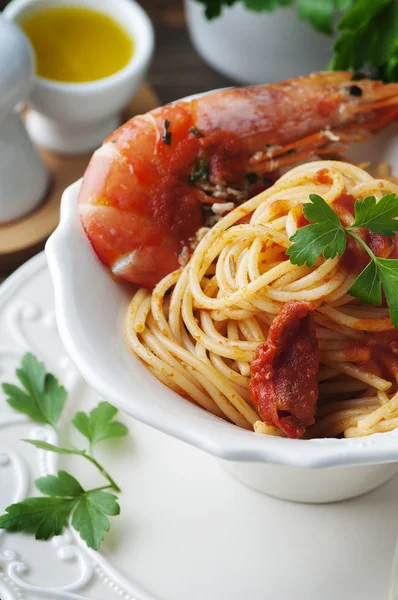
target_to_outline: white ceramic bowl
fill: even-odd
[[[259,12],[248,10],[242,1],[230,6],[224,6],[220,17],[208,21],[204,14],[204,5],[194,0],[184,0],[187,25],[191,40],[198,53],[210,66],[235,81],[242,83],[262,83],[282,80],[325,69],[331,58],[334,38],[318,33],[309,23],[299,19],[297,6],[287,7],[277,7],[273,12]]]
[[[132,292],[130,286],[114,281],[94,253],[81,225],[77,210],[80,182],[76,182],[65,191],[62,201],[60,224],[47,243],[46,252],[54,284],[57,319],[60,335],[71,358],[87,382],[109,401],[135,418],[168,434],[192,444],[222,459],[222,465],[235,476],[256,489],[285,499],[308,502],[324,502],[341,500],[370,491],[392,477],[398,470],[398,430],[358,439],[329,439],[295,440],[269,436],[260,436],[219,419],[187,401],[158,381],[130,351],[124,338],[124,320]],[[389,160],[397,162],[398,150],[396,131],[390,130],[358,148],[357,155],[362,161],[365,156],[371,159],[371,149],[377,160]]]
[[[51,80],[36,76],[29,100],[29,104],[34,110],[29,113],[27,121],[28,130],[36,143],[61,152],[84,152],[96,148],[119,124],[120,112],[138,89],[146,74],[154,48],[154,36],[151,21],[140,5],[134,0],[12,0],[5,10],[4,15],[18,23],[30,15],[54,6],[73,5],[95,9],[108,15],[121,24],[134,41],[134,52],[129,62],[123,69],[105,78],[85,83],[65,83]]]

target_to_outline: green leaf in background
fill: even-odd
[[[98,549],[103,539],[105,534],[110,528],[109,520],[106,515],[114,516],[120,514],[120,508],[115,495],[101,491],[92,491],[82,495],[72,516],[72,526],[79,532],[81,537],[85,540],[88,546],[96,550]]]
[[[372,21],[383,8],[391,3],[393,0],[357,0],[341,19],[338,25],[338,29],[345,29],[345,28],[353,30],[357,29],[362,23]]]
[[[6,399],[9,405],[15,410],[27,415],[33,420],[42,424],[48,424],[55,426],[62,413],[67,395],[64,388],[52,374],[46,372],[45,366],[34,357],[31,353],[27,353],[23,358],[21,363],[21,367],[17,369],[16,374],[23,387],[19,387],[13,384],[5,383],[1,386],[6,395]]]
[[[384,69],[384,73],[380,68],[379,72],[381,79],[388,81],[394,82],[398,81],[398,52],[396,52],[395,55],[390,58],[387,64]]]
[[[101,402],[96,408],[91,411],[89,415],[83,412],[78,412],[75,416],[72,422],[75,427],[89,440],[91,448],[96,444],[101,441],[112,438],[127,436],[128,431],[127,427],[122,423],[112,420],[117,413],[117,409],[107,402]]]
[[[258,12],[270,12],[274,11],[277,7],[284,6],[288,6],[293,4],[294,0],[243,0],[244,5],[250,10]]]
[[[308,20],[315,29],[325,34],[330,35],[333,33],[333,25],[335,10],[335,4],[334,0],[298,0],[299,15],[301,19]]]
[[[343,13],[353,6],[355,0],[335,0],[335,8],[337,12]]]
[[[376,77],[389,81],[396,81],[398,74],[398,4],[397,0],[357,0],[342,18],[338,24],[338,28],[341,32],[334,46],[334,56],[330,64],[330,69],[341,70],[358,70],[366,64],[370,66]]]
[[[210,20],[220,16],[224,6],[231,6],[235,4],[238,0],[196,0],[200,3],[204,5],[205,14],[206,18]]]
[[[369,62],[375,71],[381,66],[388,71],[390,61],[395,62],[398,57],[398,2],[393,0],[376,16],[374,23],[375,32],[373,34],[373,45],[369,52]]]

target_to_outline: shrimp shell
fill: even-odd
[[[364,139],[370,131],[375,131],[398,118],[398,84],[387,84],[367,79],[353,81],[351,72],[325,72],[278,83],[217,91],[189,101],[179,101],[133,118],[114,132],[94,154],[85,172],[79,198],[79,212],[84,229],[99,259],[118,277],[150,289],[163,277],[183,264],[194,247],[196,233],[204,226],[211,226],[223,211],[219,207],[219,203],[228,202],[235,206],[266,188],[279,176],[279,169],[327,153],[339,154],[347,148],[347,143]],[[217,211],[212,211],[212,203],[217,203]]]

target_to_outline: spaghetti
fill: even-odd
[[[225,418],[239,426],[262,434],[285,435],[282,428],[261,417],[250,392],[251,365],[259,345],[264,345],[275,327],[282,308],[290,303],[311,303],[319,356],[317,372],[318,401],[314,424],[306,430],[303,437],[360,436],[398,428],[398,334],[390,321],[388,307],[364,304],[346,294],[359,272],[357,265],[363,259],[357,249],[348,247],[343,257],[317,261],[313,267],[293,265],[285,253],[297,228],[307,224],[301,208],[312,192],[321,195],[335,210],[344,224],[353,223],[352,199],[373,195],[379,198],[390,192],[398,192],[398,187],[391,181],[375,179],[357,166],[337,161],[317,161],[296,167],[283,176],[269,189],[241,205],[225,216],[200,240],[187,265],[163,278],[152,292],[142,288],[137,290],[130,304],[126,325],[126,338],[131,349],[165,385],[216,415]],[[396,252],[395,239],[380,237],[377,241],[380,252]]]

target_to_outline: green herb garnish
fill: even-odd
[[[198,164],[197,170],[190,174],[188,179],[190,183],[195,183],[198,181],[203,180],[207,180],[209,173],[207,164],[205,160],[201,159]]]
[[[337,255],[342,256],[347,246],[347,234],[363,247],[370,257],[371,261],[355,280],[348,293],[367,303],[379,305],[382,300],[382,290],[383,290],[389,307],[391,320],[395,328],[398,329],[398,259],[387,259],[376,257],[369,247],[354,230],[358,228],[367,228],[372,232],[392,237],[398,230],[398,197],[394,194],[388,194],[384,196],[377,202],[374,196],[367,197],[363,200],[357,199],[355,203],[354,222],[351,226],[344,228],[337,215],[321,196],[310,194],[310,203],[304,204],[303,209],[304,215],[311,224],[298,229],[290,239],[292,245],[286,250],[292,264],[312,266],[321,254],[326,259],[333,258]]]
[[[188,131],[197,137],[200,138],[204,137],[202,133],[195,127],[191,127]]]
[[[171,145],[172,136],[172,132],[168,130],[171,124],[170,121],[166,119],[164,122],[164,134],[162,140],[166,145]]]
[[[50,475],[36,480],[36,487],[44,496],[30,498],[6,508],[5,514],[0,517],[0,528],[15,531],[33,530],[37,539],[46,539],[60,534],[70,518],[72,526],[78,531],[89,547],[97,550],[110,526],[108,516],[119,515],[120,508],[115,495],[104,490],[120,492],[120,488],[111,476],[93,455],[94,446],[104,440],[127,435],[127,428],[123,424],[112,420],[118,411],[107,402],[102,402],[88,414],[79,411],[71,422],[89,441],[89,449],[80,450],[67,442],[61,447],[38,440],[23,440],[42,450],[63,454],[74,455],[84,458],[93,464],[107,481],[106,485],[88,490],[84,489],[80,482],[67,472],[59,470],[57,475]],[[29,353],[24,356],[16,374],[22,386],[6,383],[2,385],[7,401],[16,411],[28,415],[33,421],[51,426],[61,439],[57,424],[62,414],[67,394],[54,375],[46,372],[45,366]]]

